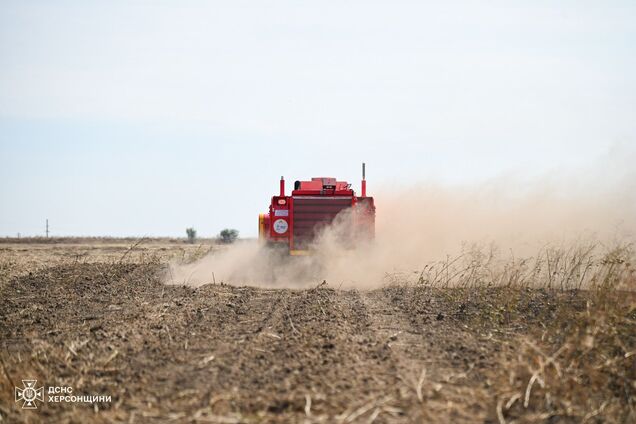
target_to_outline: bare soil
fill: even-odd
[[[4,247],[0,300],[0,422],[101,422],[134,423],[157,422],[344,422],[498,422],[525,414],[520,400],[502,411],[502,381],[510,379],[506,363],[517,355],[521,341],[559,315],[555,305],[566,303],[575,311],[586,310],[586,294],[537,290],[519,291],[514,315],[497,312],[499,289],[485,289],[477,293],[395,285],[372,291],[340,290],[323,283],[307,290],[267,289],[210,284],[196,288],[162,284],[167,259],[197,252],[196,247],[171,246],[123,256],[129,247],[121,246],[111,256],[88,254],[80,261],[68,251],[78,247],[54,245],[49,248],[21,246]],[[29,377],[46,386],[71,386],[74,394],[102,394],[111,396],[111,403],[40,403],[37,410],[24,410],[14,398],[14,387]],[[577,418],[557,414],[535,415],[536,421],[578,422]],[[629,400],[617,421],[630,418]],[[632,361],[624,363],[628,390]],[[626,339],[627,348],[634,347],[634,339]],[[43,254],[49,255],[36,267],[35,263]],[[614,391],[601,395],[612,398]],[[26,256],[29,265],[20,265]]]

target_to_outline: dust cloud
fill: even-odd
[[[360,244],[356,249],[350,249],[340,244],[341,234],[349,227],[349,216],[343,215],[318,237],[314,246],[315,254],[310,257],[289,257],[282,252],[265,248],[256,241],[243,241],[224,249],[219,249],[194,264],[170,266],[169,282],[196,286],[212,282],[267,287],[303,288],[326,281],[331,287],[368,288],[380,286],[396,275],[415,276],[432,263],[461,255],[468,250],[486,250],[502,257],[531,257],[548,246],[566,248],[577,245],[608,246],[636,241],[636,174],[631,168],[632,161],[622,158],[619,165],[607,163],[600,167],[573,175],[551,175],[530,181],[506,177],[475,185],[453,186],[430,182],[401,186],[369,188],[376,205],[376,236],[374,241]]]

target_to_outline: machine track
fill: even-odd
[[[273,289],[208,285],[197,288],[163,285],[158,265],[92,264],[60,265],[11,279],[1,289],[0,318],[0,354],[3,369],[0,378],[0,412],[11,422],[166,422],[363,422],[487,422],[496,419],[492,400],[483,392],[485,377],[479,370],[491,367],[487,350],[495,348],[448,316],[452,313],[433,297],[402,286],[371,291],[337,290],[323,283],[307,290]],[[23,378],[34,378],[46,385],[72,386],[75,393],[111,395],[113,401],[90,406],[43,403],[37,411],[22,411],[13,400],[13,387]]]

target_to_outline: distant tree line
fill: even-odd
[[[222,230],[219,234],[218,239],[221,243],[225,244],[229,244],[233,243],[237,240],[239,235],[239,230],[226,228]],[[193,244],[196,240],[197,232],[194,228],[190,227],[191,228],[186,228],[187,242]]]

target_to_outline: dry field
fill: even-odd
[[[531,265],[513,262],[495,272],[475,258],[464,268],[451,261],[422,271],[417,282],[406,284],[399,275],[388,276],[386,287],[370,291],[340,290],[337,284],[317,282],[311,290],[269,289],[211,284],[196,288],[162,284],[167,261],[192,262],[214,248],[210,245],[194,246],[175,240],[119,240],[70,240],[54,243],[0,241],[0,422],[232,423],[279,422],[369,423],[397,422],[572,423],[636,422],[636,284],[631,251],[624,247],[593,256],[589,251],[552,251]],[[112,402],[82,403],[39,402],[38,410],[25,410],[14,398],[14,388],[30,377],[45,386],[71,386],[75,395],[108,394]]]

